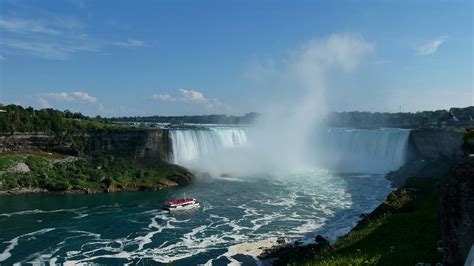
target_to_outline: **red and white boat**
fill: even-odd
[[[199,207],[199,202],[194,198],[187,198],[185,197],[181,199],[171,200],[165,201],[165,205],[164,203],[163,209],[170,211],[185,210],[187,210]]]

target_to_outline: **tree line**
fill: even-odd
[[[94,118],[89,117],[77,112],[72,112],[68,110],[61,111],[50,108],[36,110],[31,107],[24,108],[24,107],[17,105],[8,105],[0,107],[3,112],[0,112],[0,132],[6,133],[21,132],[35,132],[58,133],[68,131],[81,131],[106,127],[108,123],[107,120],[98,116]]]
[[[334,127],[344,127],[365,128],[388,127],[410,128],[451,126],[458,127],[474,127],[474,106],[463,108],[452,108],[448,110],[425,111],[413,113],[400,113],[360,112],[356,111],[352,112],[346,112],[330,113],[326,119],[326,125]]]

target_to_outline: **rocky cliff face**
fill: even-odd
[[[38,150],[56,152],[66,154],[87,154],[102,153],[117,154],[131,156],[138,159],[166,159],[168,152],[168,137],[167,132],[160,129],[132,129],[128,130],[121,129],[117,130],[98,131],[72,135],[62,136],[56,136],[51,134],[39,133],[26,133],[0,134],[0,152],[24,150]]]
[[[150,129],[152,130],[147,130],[147,134],[143,145],[139,146],[136,152],[136,156],[140,158],[154,158],[159,157],[160,159],[167,160],[168,155],[170,150],[169,138],[167,130],[155,129]]]
[[[450,174],[443,178],[440,185],[440,210],[442,226],[444,252],[443,253],[445,265],[463,265],[470,248],[474,243],[474,158],[470,160],[456,165],[451,169]]]
[[[434,129],[429,128],[425,129],[416,129],[411,131],[408,146],[408,161],[419,160],[432,160],[441,157],[445,157],[455,161],[459,159],[464,155],[462,148],[464,132],[459,130],[439,129]]]
[[[1,133],[0,136],[0,152],[12,151],[23,150],[38,150],[53,151],[63,153],[69,153],[73,152],[71,146],[71,144],[63,143],[57,138],[54,136],[49,134],[38,132],[32,133],[13,133],[15,134]]]
[[[138,159],[166,159],[167,151],[167,133],[160,129],[132,129],[128,130],[124,130],[99,132],[85,137],[83,150],[87,153],[98,151],[105,153],[119,154],[126,155],[130,155]]]

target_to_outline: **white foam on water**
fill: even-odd
[[[309,237],[329,224],[329,230],[325,234],[339,233],[346,230],[351,221],[357,221],[357,214],[351,213],[341,217],[341,222],[332,220],[340,211],[355,207],[360,209],[377,205],[375,197],[364,196],[364,199],[375,204],[359,203],[353,206],[352,197],[348,192],[345,179],[320,170],[298,173],[283,173],[268,179],[263,184],[272,188],[271,193],[267,191],[258,191],[256,196],[242,194],[243,199],[238,195],[223,195],[224,207],[222,201],[206,201],[193,218],[189,218],[189,214],[172,214],[158,210],[140,211],[133,214],[133,219],[140,222],[142,227],[126,236],[110,239],[104,235],[84,230],[70,230],[64,239],[65,243],[60,243],[57,247],[64,247],[58,254],[55,249],[36,255],[40,261],[65,261],[69,264],[87,264],[101,258],[122,258],[133,264],[140,260],[151,260],[162,263],[166,263],[192,257],[202,253],[219,251],[214,259],[208,261],[207,265],[220,258],[226,258],[233,264],[240,263],[233,257],[238,254],[247,255],[256,259],[263,246],[271,245],[273,237],[284,236],[294,238]],[[118,208],[118,206],[105,206],[98,208],[90,208],[82,214],[95,214],[97,210],[104,208]],[[77,243],[79,237],[82,244],[77,250],[68,250],[68,243]],[[219,181],[223,184],[246,187],[246,183],[227,183]],[[204,217],[200,221],[194,217]]]
[[[226,177],[220,176],[216,176],[218,177],[213,177],[214,179],[219,180],[234,182],[252,182],[252,180],[247,178],[240,178],[232,176],[224,176]]]
[[[223,257],[227,258],[231,263],[227,265],[241,265],[241,263],[232,257],[240,254],[250,256],[256,261],[259,262],[258,256],[262,253],[265,248],[269,248],[277,244],[277,237],[272,237],[261,240],[252,242],[242,243],[236,244],[229,247],[225,253],[221,255],[214,259],[209,260],[203,265],[212,265],[212,262],[219,259]]]
[[[170,219],[166,221],[166,225],[165,226],[161,226],[157,221],[157,219],[161,219],[166,218],[162,215],[157,215],[151,219],[151,223],[148,226],[148,228],[153,230],[148,233],[144,236],[140,236],[135,238],[134,240],[138,241],[138,250],[142,250],[144,246],[150,243],[152,243],[152,239],[156,234],[160,233],[165,229],[171,229],[176,227],[171,224],[172,220],[177,221],[174,219]]]
[[[314,231],[319,228],[323,225],[323,222],[319,222],[313,219],[309,219],[311,220],[307,220],[307,222],[297,227],[293,230],[292,229],[291,234],[296,235],[303,235]]]
[[[45,228],[47,229],[43,229],[29,233],[18,236],[10,240],[5,242],[6,243],[10,243],[2,253],[0,253],[0,262],[7,260],[11,256],[11,252],[18,244],[20,240],[21,239],[27,237],[32,237],[32,236],[44,234],[49,232],[55,230],[55,228]]]
[[[86,207],[80,207],[82,208],[69,209],[65,209],[47,210],[43,210],[37,209],[20,211],[16,212],[8,213],[0,213],[0,218],[1,216],[10,218],[10,217],[23,215],[42,214],[56,213],[63,212],[71,212],[76,214],[79,216],[83,215],[81,212],[88,208]]]

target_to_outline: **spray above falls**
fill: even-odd
[[[176,151],[180,154],[172,158],[175,162],[180,163],[194,156],[199,155],[197,160],[188,161],[186,166],[215,174],[224,173],[229,173],[241,175],[249,175],[276,172],[297,172],[314,168],[320,150],[313,145],[316,131],[321,127],[321,121],[326,115],[326,96],[330,93],[328,79],[331,74],[347,74],[356,70],[366,56],[374,50],[373,45],[367,42],[361,37],[349,34],[333,34],[326,38],[311,40],[293,50],[270,71],[273,75],[266,78],[262,85],[283,93],[275,93],[275,95],[286,95],[279,98],[275,98],[271,96],[263,98],[260,105],[263,115],[252,128],[251,136],[247,136],[246,143],[235,149],[215,149],[225,143],[216,131],[200,132],[172,132],[171,137],[176,142],[179,138],[179,145],[185,145],[187,149]],[[199,147],[205,142],[209,147]]]

